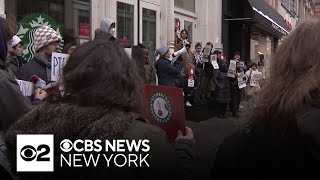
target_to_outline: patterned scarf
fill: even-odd
[[[44,81],[48,82],[51,82],[51,57],[49,57],[45,58],[37,53],[35,55],[36,60],[35,58],[35,60],[39,63],[45,65],[46,69],[47,76],[47,80]]]
[[[198,63],[203,64],[203,60],[202,59],[203,55],[202,51],[199,55],[196,51],[194,54],[194,55],[196,62],[196,64],[200,64]]]

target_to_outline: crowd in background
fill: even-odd
[[[188,33],[186,30],[182,30],[179,37],[175,40],[175,52],[181,52],[177,58],[173,52],[172,57],[168,47],[164,46],[156,50],[156,54],[160,56],[155,65],[159,85],[182,88],[184,93],[186,107],[192,107],[191,103],[198,104],[209,102],[216,102],[217,106],[218,118],[224,118],[228,107],[234,117],[239,117],[240,103],[243,95],[246,95],[249,101],[248,106],[249,110],[255,107],[255,97],[259,91],[260,85],[256,87],[250,86],[251,71],[258,71],[257,64],[253,63],[248,68],[247,61],[242,60],[239,52],[234,52],[234,56],[230,60],[234,60],[237,62],[236,67],[236,73],[235,77],[228,77],[227,75],[229,68],[229,61],[223,55],[221,51],[217,50],[213,50],[213,45],[210,41],[205,45],[211,47],[209,54],[204,53],[206,47],[202,47],[201,43],[196,43],[192,51],[192,46],[188,39]],[[238,82],[238,75],[242,73],[245,74],[245,80],[248,87],[244,89],[239,87]],[[213,66],[211,55],[216,55],[216,60],[219,67],[215,69]],[[194,80],[194,84],[190,85],[188,81],[191,79]],[[259,85],[262,82],[258,82]]]

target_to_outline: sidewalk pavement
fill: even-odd
[[[193,131],[196,141],[197,161],[197,167],[195,170],[195,179],[204,180],[210,179],[210,173],[218,146],[222,143],[225,138],[229,136],[233,133],[239,128],[245,125],[248,121],[247,116],[245,111],[241,113],[241,118],[233,118],[229,112],[226,119],[220,119],[215,117],[202,122],[198,122],[186,121],[186,125],[193,129]]]

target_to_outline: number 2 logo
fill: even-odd
[[[29,162],[34,160],[35,158],[36,160],[37,161],[50,161],[50,158],[48,157],[43,157],[47,155],[48,155],[50,151],[50,147],[48,145],[42,144],[38,146],[37,149],[34,147],[30,145],[27,145],[22,148],[20,152],[20,155],[23,160]]]

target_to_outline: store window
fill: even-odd
[[[174,0],[174,5],[180,8],[193,12],[195,12],[195,0]]]
[[[46,25],[50,26],[60,33],[63,38],[63,40],[60,45],[61,49],[68,43],[75,42],[79,44],[90,39],[90,27],[91,21],[90,12],[91,0],[72,0],[74,1],[66,0],[27,0],[29,1],[21,0],[5,0],[5,12],[7,16],[14,16],[19,24],[17,35],[24,41],[25,45],[24,57],[28,60],[32,58],[34,54],[33,45],[33,38],[34,32],[37,27]]]
[[[134,35],[134,6],[132,5],[120,2],[117,2],[117,21],[116,25],[117,31],[117,37],[122,45],[125,46],[129,46],[133,45]]]
[[[259,70],[263,73],[263,77],[266,78],[268,78],[269,77],[271,57],[272,55],[272,49],[274,48],[272,44],[271,38],[262,34],[261,34],[258,32],[253,32],[253,33],[251,36],[251,42],[250,47],[251,47],[250,51],[251,63],[254,62],[258,64],[259,68]]]
[[[185,28],[188,32],[188,38],[191,43],[193,42],[193,38],[192,40],[193,34],[193,23],[188,21],[184,21],[184,30]]]
[[[154,64],[156,56],[151,52],[155,52],[156,48],[156,11],[143,8],[143,13],[142,17],[143,23],[143,32],[142,39],[143,43],[147,48],[148,46],[151,53],[150,54],[150,64]]]

